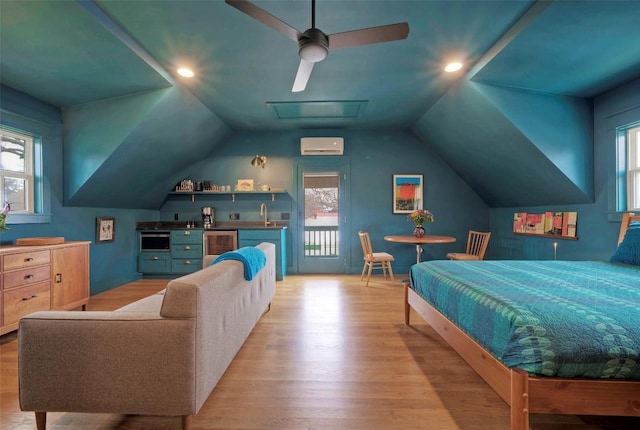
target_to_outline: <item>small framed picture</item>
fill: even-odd
[[[96,243],[100,243],[113,242],[115,238],[115,217],[96,217]]]
[[[423,208],[423,175],[419,174],[393,174],[393,213],[410,213],[416,210]]]
[[[254,183],[253,179],[239,179],[236,187],[237,191],[254,191]]]

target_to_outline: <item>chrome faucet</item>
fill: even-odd
[[[267,220],[267,206],[265,203],[261,203],[260,210],[260,215],[263,216],[264,216],[264,226],[267,227],[269,223]]]

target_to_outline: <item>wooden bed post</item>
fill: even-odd
[[[510,403],[511,411],[511,430],[529,430],[529,394],[528,373],[520,369],[516,368],[511,370],[511,399]]]

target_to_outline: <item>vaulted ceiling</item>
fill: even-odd
[[[163,130],[166,153],[155,155],[173,163],[176,177],[210,150],[210,141],[223,139],[235,130],[268,130],[314,128],[353,129],[409,129],[435,148],[490,206],[581,203],[593,199],[591,98],[640,77],[640,33],[635,22],[640,14],[640,1],[573,1],[317,1],[315,25],[327,34],[406,21],[410,29],[408,39],[331,51],[325,60],[316,64],[305,92],[290,92],[299,62],[296,43],[220,0],[68,1],[4,1],[0,3],[0,82],[63,109],[65,113],[65,200],[72,205],[94,205],[91,195],[111,170],[136,173],[135,165],[144,157],[144,136]],[[311,26],[311,1],[253,1],[257,6],[302,32]],[[525,170],[532,160],[545,172],[544,180],[554,184],[555,193],[541,187],[525,199],[515,186],[505,187],[504,176]],[[150,174],[147,184],[138,180],[139,187],[159,186],[156,192],[146,193],[147,202],[138,195],[112,202],[115,207],[157,207],[167,187]],[[166,120],[171,117],[189,119],[193,147],[188,156],[171,148],[175,138]],[[442,71],[443,66],[452,59],[464,62],[463,70],[451,75]],[[188,80],[175,74],[177,66],[193,67],[196,76]],[[101,132],[102,149],[86,143]],[[119,133],[106,132],[118,120]],[[111,114],[110,124],[100,123],[105,113]],[[535,182],[537,173],[533,172],[522,181]]]

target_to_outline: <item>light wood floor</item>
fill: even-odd
[[[277,285],[277,295],[268,314],[264,315],[193,422],[193,429],[367,429],[490,430],[509,429],[509,412],[507,406],[416,314],[412,316],[413,325],[408,327],[403,324],[402,288],[377,279],[366,289],[357,276],[332,276],[289,276]],[[164,429],[180,429],[180,418],[170,417],[125,416],[112,414],[49,413],[48,429],[63,430]],[[33,413],[20,411],[17,398],[17,342],[14,334],[3,336],[0,347],[0,427],[4,430],[35,429]],[[541,416],[532,416],[532,430],[627,430],[640,428],[640,418],[592,418]],[[111,310],[164,288],[166,281],[143,280],[91,297],[90,310]]]

